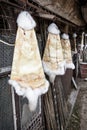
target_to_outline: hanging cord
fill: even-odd
[[[0,39],[0,42],[9,46],[14,46],[16,44],[11,44],[4,41]]]

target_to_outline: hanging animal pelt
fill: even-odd
[[[74,42],[75,48],[74,49],[74,53],[77,53],[76,43],[76,39],[77,35],[76,33],[73,33]]]
[[[84,37],[85,33],[83,31],[82,34],[81,42],[81,46],[80,50],[83,51],[84,43]]]
[[[38,100],[38,97],[44,94],[48,91],[49,83],[46,79],[44,73],[42,66],[42,64],[38,47],[36,36],[34,29],[36,25],[35,21],[33,19],[30,14],[26,11],[22,11],[18,16],[17,21],[18,27],[16,39],[15,46],[13,61],[12,66],[11,77],[9,81],[9,84],[13,86],[17,94],[19,95],[27,98],[29,102],[29,107],[31,111],[34,111],[36,109]]]
[[[63,75],[65,72],[64,66],[65,64],[63,57],[63,53],[61,44],[60,35],[60,31],[55,23],[53,23],[49,25],[48,30],[48,36],[45,49],[43,57],[43,65],[45,73],[48,75],[51,83],[55,83],[54,82],[56,75]]]
[[[63,53],[64,58],[66,65],[65,63],[65,68],[68,69],[74,69],[75,67],[72,60],[71,49],[70,40],[69,39],[69,35],[64,33],[63,35],[62,33],[61,45],[62,43]]]

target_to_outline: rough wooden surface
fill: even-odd
[[[62,83],[65,96],[66,99],[68,99],[68,96],[72,90],[71,84],[71,80],[73,72],[71,69],[67,69],[65,75],[61,76]]]
[[[77,97],[79,91],[79,87],[78,89],[75,89],[73,86],[72,88],[71,82],[72,74],[72,70],[67,70],[64,76],[58,76],[56,77],[54,87],[51,83],[50,88],[47,94],[45,95],[44,96],[44,106],[45,118],[45,122],[46,128],[44,129],[51,130],[65,130],[67,127],[73,110]]]
[[[86,6],[82,6],[81,11],[82,9],[82,14],[87,24],[87,4]]]
[[[33,1],[35,2],[47,9],[56,14],[57,15],[61,16],[61,17],[66,19],[66,20],[70,21],[75,24],[79,26],[81,26],[85,25],[85,23],[82,17],[80,12],[80,8],[78,4],[73,0],[66,1],[64,0],[59,0],[55,1],[55,0],[54,1],[52,0],[48,1],[50,0],[43,0],[45,1],[41,0],[35,0],[37,1]]]

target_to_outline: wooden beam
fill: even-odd
[[[55,17],[55,15],[48,14],[40,13],[39,12],[39,16],[43,18],[53,20]]]
[[[80,27],[82,27],[86,25],[86,23],[85,23],[83,18],[81,17],[80,13],[80,9],[77,7],[79,7],[75,2],[75,1],[70,0],[69,2],[69,6],[67,3],[66,7],[68,7],[66,9],[62,7],[65,5],[61,5],[61,3],[59,0],[59,4],[57,0],[56,4],[52,5],[53,4],[46,6],[43,5],[43,1],[42,0],[38,0],[34,1],[34,0],[32,1],[37,4],[43,8],[47,10],[51,13],[55,14],[57,18],[58,17],[62,19],[62,20],[67,21]],[[72,12],[71,8],[72,6],[73,10],[75,13],[72,13]],[[44,1],[46,4],[46,0]],[[71,13],[73,14],[71,16]],[[60,8],[59,6],[60,4]],[[70,11],[71,9],[71,12]],[[77,15],[74,15],[75,14]]]

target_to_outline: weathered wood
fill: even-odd
[[[65,75],[61,76],[62,85],[63,85],[64,92],[66,96],[65,95],[66,101],[68,99],[68,95],[69,95],[72,89],[71,84],[71,80],[73,73],[74,72],[70,69],[67,69]]]
[[[70,118],[73,111],[73,109],[75,105],[76,100],[80,89],[80,87],[78,87],[77,90],[73,89],[68,99],[67,103],[68,109],[68,113],[67,118],[68,116],[66,124],[65,129],[66,130],[69,123]]]
[[[39,16],[43,18],[53,20],[55,17],[55,15],[48,14],[40,13],[39,12]]]
[[[65,25],[64,31],[67,35],[69,30],[69,25]]]
[[[76,1],[70,0],[66,3],[67,4],[61,4],[61,0],[56,1],[54,4],[49,4],[47,5],[49,6],[44,6],[44,2],[46,5],[46,1],[48,3],[48,1],[46,0],[42,1],[44,0],[35,0],[37,1],[33,1],[35,2],[47,9],[52,12],[56,14],[57,15],[62,16],[60,17],[64,18],[69,21],[75,24],[76,25],[80,26],[84,26],[85,24],[85,23],[82,17],[81,16],[79,4],[78,6],[77,3],[74,2]],[[65,0],[63,0],[62,3],[64,3]],[[50,1],[53,3],[53,1],[51,0]],[[65,5],[65,9],[64,7]]]
[[[73,71],[71,69],[67,69],[65,75],[62,76],[58,76],[56,77],[54,86],[52,85],[51,85],[49,90],[47,94],[45,95],[44,96],[44,108],[46,124],[46,129],[51,130],[49,129],[54,130],[56,129],[60,130],[64,130],[66,129],[69,122],[70,117],[73,110],[73,108],[75,104],[76,99],[78,94],[79,88],[75,89],[71,86],[71,82]]]
[[[86,6],[82,6],[81,11],[82,9],[82,14],[84,18],[84,19],[86,22],[87,24],[87,4]]]
[[[55,82],[56,94],[57,98],[57,102],[58,112],[57,112],[59,115],[59,117],[58,117],[60,121],[60,126],[61,130],[64,130],[65,123],[64,110],[65,112],[64,107],[64,102],[63,98],[64,100],[63,96],[65,96],[63,94],[61,81],[61,77],[59,76],[57,76]]]
[[[46,122],[45,126],[46,124],[46,129],[51,130],[57,130],[56,119],[55,117],[54,106],[52,93],[52,90],[50,86],[49,91],[44,97],[44,101],[43,99],[44,104],[43,108],[44,107],[45,118]]]

